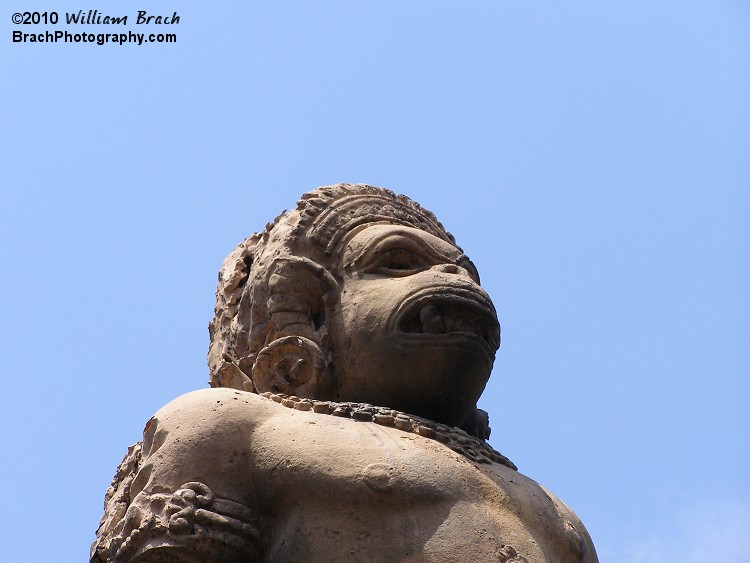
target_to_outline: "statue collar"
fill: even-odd
[[[365,403],[321,401],[275,393],[265,392],[259,395],[289,408],[352,419],[356,421],[369,422],[398,429],[405,432],[412,433],[437,441],[474,462],[487,464],[498,463],[514,470],[518,469],[509,459],[498,452],[485,441],[470,435],[460,428],[452,427],[417,416],[404,413],[384,407],[375,406]]]

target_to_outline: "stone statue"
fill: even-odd
[[[131,447],[106,494],[104,513],[91,554],[91,562],[200,562],[301,561],[590,563],[598,561],[590,537],[576,515],[543,487],[516,471],[515,465],[488,445],[488,415],[475,407],[489,377],[499,341],[499,326],[492,302],[480,286],[477,270],[434,215],[406,197],[372,186],[344,184],[320,188],[302,196],[298,206],[240,244],[225,261],[220,272],[208,360],[212,388],[183,395],[158,411],[145,427],[143,442]]]

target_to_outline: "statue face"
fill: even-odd
[[[412,413],[451,425],[460,425],[472,412],[489,376],[499,342],[499,327],[494,308],[488,296],[479,286],[477,273],[472,263],[453,245],[429,233],[410,227],[386,224],[372,224],[352,233],[342,252],[337,274],[341,284],[340,306],[334,315],[332,331],[336,355],[337,375],[336,399],[340,400],[366,402]]]

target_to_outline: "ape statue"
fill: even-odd
[[[284,562],[288,561],[593,563],[598,559],[586,529],[571,510],[540,485],[516,471],[515,465],[485,442],[489,435],[488,416],[476,406],[490,374],[501,336],[495,308],[479,282],[478,271],[433,214],[406,197],[373,186],[344,184],[319,188],[304,195],[296,207],[241,243],[226,259],[220,271],[208,359],[211,388],[182,395],[161,409],[146,425],[143,442],[131,447],[106,494],[105,510],[91,554],[91,562]]]

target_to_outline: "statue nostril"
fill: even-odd
[[[461,268],[458,266],[454,264],[444,264],[440,266],[440,270],[445,273],[455,274],[459,274],[461,272]]]
[[[436,267],[438,272],[449,274],[457,275],[465,277],[469,279],[473,279],[470,273],[464,268],[459,265],[455,264],[441,264]]]

